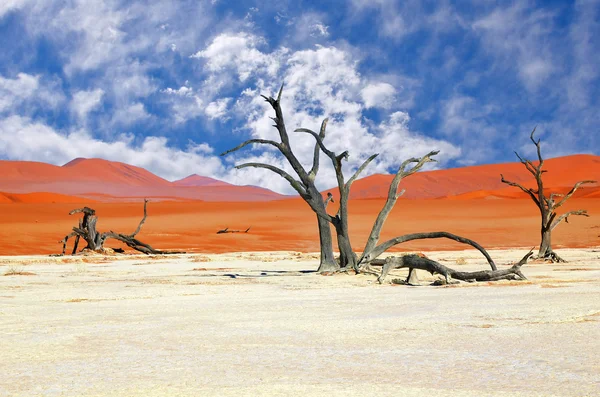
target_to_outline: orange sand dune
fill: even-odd
[[[148,218],[138,238],[158,248],[199,252],[258,251],[287,250],[313,252],[319,249],[315,215],[300,198],[267,202],[151,202],[148,207]],[[539,214],[531,200],[439,200],[401,200],[391,214],[382,233],[382,241],[398,235],[415,232],[444,230],[475,239],[486,247],[533,247],[539,243]],[[47,204],[31,203],[16,204],[0,204],[0,255],[58,253],[62,247],[58,242],[77,224],[78,218],[67,213],[78,205],[58,203]],[[575,198],[565,203],[564,210],[587,209],[591,217],[574,217],[556,229],[553,236],[555,246],[584,247],[600,245],[600,199]],[[99,217],[98,229],[130,232],[134,230],[142,216],[142,201],[135,203],[98,203],[93,205]],[[358,250],[364,243],[374,220],[383,203],[381,199],[351,200],[350,207],[352,242]],[[447,240],[440,239],[407,243],[400,246],[401,250],[431,250],[464,249],[466,246]],[[216,231],[226,227],[237,230],[251,228],[248,234],[216,234]],[[108,246],[119,247],[119,242],[110,242]]]
[[[6,193],[0,192],[0,203],[78,203],[85,204],[98,202],[97,201],[80,197],[51,193],[39,192],[41,193],[27,193],[23,194],[11,193]]]
[[[503,191],[508,186],[500,181],[500,174],[504,175],[506,179],[531,187],[535,187],[535,181],[522,164],[514,163],[492,164],[441,170],[420,172],[402,181],[399,189],[407,189],[403,198],[435,198],[460,195],[468,192],[485,191]],[[574,155],[546,160],[544,167],[548,172],[544,174],[544,185],[557,188],[572,187],[576,181],[590,179],[600,181],[600,156],[586,155]],[[356,181],[352,187],[351,198],[382,198],[387,197],[388,187],[394,175],[377,174]],[[337,197],[336,191],[332,188],[331,192]],[[474,195],[481,196],[481,192]],[[513,195],[507,192],[508,197]]]
[[[582,195],[582,197],[589,198],[600,198],[600,187],[593,187],[591,188],[587,188]]]
[[[175,185],[182,186],[233,186],[230,184],[213,178],[201,176],[196,174],[193,174],[187,177],[173,182]]]
[[[80,196],[102,201],[129,201],[133,198],[177,199],[215,201],[267,201],[286,197],[264,188],[252,186],[237,186],[207,178],[195,176],[174,183],[161,178],[142,168],[101,159],[76,159],[60,167],[44,163],[23,161],[0,161],[0,191],[7,191],[19,193],[46,192]],[[202,179],[205,183],[199,184]]]

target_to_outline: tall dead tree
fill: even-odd
[[[283,118],[280,103],[283,85],[276,99],[263,96],[275,111],[274,122],[282,142],[262,139],[251,139],[222,154],[225,155],[252,144],[260,144],[273,146],[283,155],[299,177],[299,181],[283,170],[266,163],[248,163],[237,165],[238,169],[249,167],[267,169],[285,178],[317,215],[321,246],[321,262],[319,268],[319,272],[329,272],[341,269],[354,269],[357,273],[364,272],[377,274],[369,268],[369,263],[391,247],[404,242],[418,239],[447,238],[476,247],[485,257],[493,272],[498,271],[494,262],[485,249],[472,240],[446,232],[415,233],[397,237],[379,244],[380,233],[387,218],[397,200],[404,192],[397,192],[401,180],[419,171],[426,163],[436,161],[432,158],[439,152],[433,151],[420,158],[410,158],[402,163],[390,186],[387,199],[374,224],[364,250],[360,256],[355,253],[350,240],[348,210],[350,190],[353,183],[363,171],[379,154],[374,154],[365,161],[346,182],[342,167],[342,161],[348,159],[348,151],[337,154],[327,148],[324,143],[327,119],[322,122],[319,133],[302,127],[295,131],[310,133],[316,140],[314,151],[313,165],[310,171],[306,171],[292,151]],[[319,167],[319,158],[320,150],[331,159],[335,171],[340,197],[339,210],[334,216],[327,213],[327,204],[334,199],[330,193],[325,200],[314,184]],[[339,265],[333,258],[331,233],[329,223],[335,228],[340,254]]]
[[[147,198],[144,201],[144,216],[133,233],[129,234],[116,233],[112,231],[101,233],[97,232],[96,225],[98,219],[94,209],[87,207],[72,210],[69,215],[82,213],[83,217],[79,221],[79,225],[74,227],[72,232],[59,242],[63,244],[62,256],[66,251],[66,246],[70,237],[75,237],[75,241],[72,254],[76,254],[79,242],[81,238],[85,240],[87,244],[87,249],[101,253],[104,249],[104,244],[107,239],[115,239],[124,243],[135,250],[147,254],[166,254],[175,252],[169,252],[157,250],[148,244],[142,242],[136,238],[147,218]]]
[[[282,85],[276,98],[262,96],[271,106],[275,112],[274,125],[279,134],[280,142],[263,139],[250,139],[231,149],[221,154],[223,156],[236,151],[246,146],[255,144],[266,145],[274,147],[282,154],[297,175],[297,179],[285,171],[272,165],[263,163],[247,163],[236,165],[235,168],[239,169],[251,167],[265,169],[270,171],[284,178],[317,215],[317,220],[320,239],[320,248],[321,254],[319,272],[330,272],[338,270],[339,266],[334,257],[332,235],[328,218],[322,216],[330,199],[325,200],[315,184],[315,180],[319,170],[319,163],[320,151],[318,145],[315,145],[312,166],[310,170],[305,169],[292,151],[280,104],[283,87]],[[320,136],[324,140],[327,118],[322,122]]]
[[[543,170],[544,160],[541,153],[540,139],[534,139],[535,128],[531,131],[530,139],[536,147],[538,160],[536,164],[522,157],[515,151],[516,155],[520,161],[533,176],[537,184],[537,188],[527,188],[518,183],[506,180],[501,173],[501,182],[518,188],[529,195],[539,209],[541,217],[541,240],[538,253],[538,259],[546,259],[555,262],[566,262],[552,250],[551,237],[552,231],[563,221],[568,222],[568,217],[573,215],[589,217],[587,210],[573,210],[560,215],[556,212],[575,192],[581,185],[597,182],[593,180],[586,180],[577,182],[566,195],[553,193],[548,196],[544,189],[543,174],[548,171]]]
[[[340,261],[343,268],[352,268],[357,272],[373,272],[368,267],[370,263],[390,248],[398,244],[419,239],[448,238],[464,244],[470,245],[482,252],[493,271],[497,270],[495,263],[484,248],[472,240],[446,232],[435,232],[415,233],[397,237],[379,244],[380,234],[387,218],[399,198],[405,191],[397,191],[401,181],[419,171],[425,164],[437,161],[433,158],[440,151],[433,151],[420,158],[411,158],[404,161],[400,166],[390,185],[386,202],[376,218],[364,249],[360,257],[355,253],[350,242],[348,227],[349,223],[348,216],[348,208],[351,185],[362,172],[379,154],[374,154],[365,160],[347,182],[344,177],[341,160],[348,158],[349,154],[347,150],[338,155],[327,148],[320,134],[306,128],[300,128],[295,131],[308,133],[314,137],[319,147],[331,160],[335,170],[340,198],[340,207],[336,215],[330,215],[325,212],[321,215],[328,218],[336,230],[338,238],[338,246],[340,253]]]

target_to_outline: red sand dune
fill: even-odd
[[[315,215],[301,199],[291,199],[266,202],[238,202],[232,203],[210,202],[151,202],[148,206],[148,217],[138,237],[157,248],[201,252],[213,252],[291,250],[314,253],[319,250]],[[424,231],[444,230],[474,239],[486,247],[532,247],[539,244],[539,213],[531,200],[401,200],[390,215],[382,232],[381,241],[403,234]],[[61,244],[57,243],[77,224],[79,217],[67,215],[78,204],[46,203],[0,204],[0,255],[60,253]],[[553,233],[553,242],[558,250],[562,246],[587,247],[600,245],[600,200],[575,198],[565,203],[564,210],[587,209],[591,217],[571,217],[569,224],[561,224]],[[98,231],[112,230],[129,233],[135,229],[143,214],[142,203],[97,203],[93,205],[98,215]],[[384,199],[350,200],[350,230],[353,244],[358,251],[365,242],[374,220],[383,203]],[[399,250],[418,251],[464,249],[468,247],[445,239],[414,241],[400,246]],[[237,230],[251,229],[249,233],[216,234],[216,231],[226,227]],[[120,243],[111,240],[106,246],[119,247]]]
[[[71,196],[54,193],[38,192],[40,193],[27,193],[21,194],[0,192],[0,203],[71,203],[75,204],[76,203],[86,204],[91,203],[96,203],[97,201],[85,198],[75,196]]]
[[[79,196],[107,202],[124,201],[137,201],[143,197],[165,200],[242,201],[269,201],[287,197],[262,188],[251,186],[238,186],[195,174],[178,181],[170,182],[139,167],[100,159],[76,159],[60,167],[39,162],[0,161],[0,190],[18,193],[47,192]],[[505,163],[423,172],[418,173],[402,181],[400,188],[406,190],[404,198],[422,199],[447,197],[454,199],[493,198],[527,198],[519,189],[500,183],[500,172],[508,179],[529,186],[534,186],[534,180],[520,163]],[[552,187],[547,191],[566,193],[577,180],[591,179],[600,180],[600,157],[591,155],[575,155],[546,160],[545,184]],[[392,175],[374,175],[356,181],[352,188],[351,199],[385,198]],[[576,197],[600,197],[599,185],[585,187],[576,192]]]
[[[208,177],[202,176],[195,174],[193,174],[187,177],[173,182],[173,184],[180,186],[232,186],[234,185],[219,180]]]
[[[132,201],[143,197],[172,200],[176,199],[214,201],[267,201],[286,197],[266,189],[253,186],[237,186],[218,181],[199,186],[171,182],[159,177],[144,169],[126,164],[99,159],[76,159],[61,167],[43,163],[22,161],[0,161],[0,191],[8,191],[18,193],[45,192],[58,193],[92,198],[99,201]],[[198,182],[200,176],[192,178],[191,183]]]
[[[500,174],[504,175],[506,179],[519,183],[527,187],[535,187],[535,180],[520,162],[510,163],[482,165],[432,171],[419,172],[402,181],[399,188],[406,190],[403,198],[431,198],[450,197],[472,192],[471,196],[467,194],[463,198],[485,197],[487,193],[504,198],[526,197],[516,188],[512,188],[501,182]],[[578,181],[590,179],[600,181],[600,156],[588,155],[574,155],[545,160],[544,169],[548,171],[544,175],[544,185],[557,189],[564,193]],[[351,197],[356,199],[373,198],[387,198],[388,188],[393,176],[378,174],[357,180],[352,186]],[[578,197],[583,197],[592,185],[578,192]],[[329,190],[336,196],[336,189]]]

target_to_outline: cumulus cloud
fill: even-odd
[[[0,112],[15,111],[21,111],[29,113],[41,107],[53,109],[60,105],[64,100],[64,95],[57,89],[57,82],[53,80],[42,80],[39,75],[32,75],[25,73],[18,73],[15,78],[7,78],[0,75]]]
[[[350,158],[346,166],[349,172],[355,170],[365,159],[376,151],[380,152],[380,156],[364,174],[392,171],[405,158],[424,154],[436,148],[443,149],[442,162],[460,155],[460,150],[448,142],[424,137],[408,128],[409,116],[399,111],[393,112],[379,122],[365,119],[363,112],[368,108],[374,107],[391,110],[396,89],[389,83],[368,80],[358,72],[358,64],[347,51],[334,47],[317,46],[313,49],[296,51],[283,51],[276,49],[269,52],[259,50],[255,45],[260,39],[238,41],[235,46],[237,54],[252,52],[254,56],[246,58],[224,54],[212,50],[232,36],[216,37],[207,47],[211,50],[200,50],[201,58],[216,75],[223,69],[233,71],[240,80],[245,76],[254,76],[248,89],[246,84],[238,84],[241,94],[235,104],[236,114],[243,115],[241,120],[252,137],[271,139],[279,139],[270,119],[272,111],[258,94],[276,94],[279,88],[276,82],[285,82],[282,100],[282,106],[292,146],[299,159],[307,166],[311,163],[315,142],[308,134],[292,132],[295,128],[303,127],[318,130],[323,118],[329,117],[326,143],[335,152],[350,151]],[[277,191],[292,192],[287,182],[262,170],[244,169],[233,173],[252,184],[261,184]],[[227,161],[232,163],[255,162],[268,162],[291,172],[288,165],[274,151],[255,149],[238,153]],[[330,187],[335,181],[333,170],[323,160],[321,187]],[[279,68],[270,70],[260,67],[260,64],[278,64]]]
[[[32,96],[39,86],[39,77],[30,75],[23,73],[19,73],[15,79],[8,79],[0,76],[0,112],[11,108],[15,105]]]
[[[206,144],[197,145],[192,143],[184,150],[171,146],[166,137],[147,136],[137,146],[131,136],[122,135],[109,142],[95,138],[85,130],[62,132],[44,124],[25,117],[11,116],[0,120],[0,156],[9,159],[40,161],[61,165],[77,157],[93,158],[98,157],[110,160],[119,161],[145,168],[169,180],[181,179],[193,172],[204,175],[223,176],[224,169],[219,158],[212,153],[212,149]]]
[[[192,58],[202,58],[206,60],[205,67],[212,72],[235,71],[240,81],[246,81],[252,74],[261,69],[265,68],[270,75],[274,75],[279,67],[279,65],[275,57],[270,56],[260,51],[258,47],[267,45],[264,38],[243,32],[236,34],[229,34],[227,33],[219,35],[211,42],[207,48],[192,55]]]
[[[219,119],[228,118],[227,114],[228,106],[231,101],[231,98],[222,98],[216,101],[211,102],[206,106],[205,112],[209,119],[213,120],[214,119]]]
[[[76,116],[79,120],[85,122],[87,115],[101,104],[102,99],[104,95],[104,91],[101,89],[94,89],[96,90],[82,91],[77,91],[73,96],[70,106],[72,111]]]
[[[393,105],[394,97],[396,93],[396,89],[390,84],[386,83],[378,83],[374,84],[370,84],[361,90],[361,94],[366,108],[378,107],[385,108],[391,108]]]

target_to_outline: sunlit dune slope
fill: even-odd
[[[101,201],[133,201],[144,197],[162,200],[242,201],[268,201],[285,197],[262,187],[250,186],[238,186],[196,175],[174,182],[167,181],[142,168],[101,159],[76,159],[61,167],[43,163],[23,161],[0,161],[0,191],[19,193],[46,192],[86,197]]]
[[[213,178],[202,176],[195,174],[193,174],[187,177],[173,182],[173,184],[180,186],[233,186],[233,185]]]
[[[535,187],[535,180],[520,162],[513,163],[492,164],[440,170],[419,172],[402,181],[400,188],[406,190],[403,198],[434,198],[458,196],[466,199],[489,196],[503,198],[511,198],[526,197],[516,188],[511,188],[501,182],[500,174],[504,175],[506,179],[519,183],[527,187]],[[600,156],[588,155],[573,155],[545,160],[544,169],[548,171],[544,174],[544,182],[549,191],[556,191],[564,193],[578,181],[591,179],[600,181]],[[351,198],[387,198],[388,188],[393,176],[377,174],[358,180],[352,185]],[[583,188],[576,196],[584,198],[593,186]],[[331,192],[336,196],[335,188]]]
[[[316,216],[300,198],[267,202],[149,202],[148,217],[138,238],[156,248],[200,252],[265,251],[286,251],[319,252],[319,241]],[[526,250],[539,244],[539,213],[531,200],[400,200],[391,213],[382,231],[380,242],[407,233],[443,230],[473,239],[487,248],[498,247],[522,247]],[[59,253],[63,246],[58,243],[78,222],[79,216],[69,216],[68,212],[81,204],[45,203],[0,204],[0,255]],[[553,233],[553,243],[558,250],[561,246],[591,247],[600,245],[600,200],[574,198],[566,203],[562,210],[587,209],[591,217],[572,217],[567,224],[560,225]],[[112,230],[124,233],[133,233],[143,214],[143,204],[138,203],[96,203],[92,205],[98,216],[98,231]],[[358,251],[365,243],[373,223],[385,200],[381,199],[350,200],[350,231],[353,244]],[[467,246],[445,239],[412,241],[396,248],[402,250],[428,250],[465,249]],[[231,230],[245,230],[251,226],[249,233],[215,234],[226,226]],[[129,248],[116,241],[109,241],[107,246]],[[335,205],[329,212],[335,213]]]
[[[83,203],[81,204],[95,203],[96,201],[90,199],[53,193],[46,193],[42,192],[38,193],[24,193],[26,194],[8,193],[0,192],[0,203]]]

